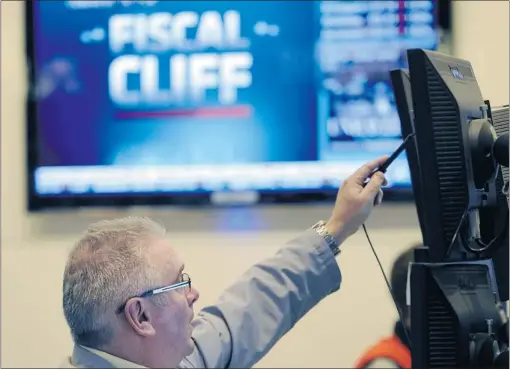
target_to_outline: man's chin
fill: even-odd
[[[189,356],[190,355],[194,352],[195,346],[194,341],[190,338],[188,341],[187,349],[185,355],[185,356]]]
[[[195,345],[193,338],[192,340],[192,336],[193,328],[191,324],[189,326],[189,334],[188,345],[190,352],[190,354],[194,351]]]

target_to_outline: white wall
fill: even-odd
[[[25,62],[24,57],[23,2],[2,2],[1,21],[2,30],[1,183],[2,279],[1,302],[1,367],[55,367],[71,349],[71,343],[61,310],[61,277],[67,251],[79,231],[92,220],[125,214],[113,211],[62,213],[33,216],[26,214],[24,195],[24,124]],[[375,260],[361,232],[348,241],[340,259],[344,280],[341,291],[323,302],[290,332],[261,363],[258,367],[349,367],[367,344],[390,332],[396,314]],[[274,252],[277,247],[305,227],[328,215],[328,207],[305,207],[298,206],[250,210],[201,211],[182,210],[136,210],[154,216],[169,227],[172,240],[183,254],[195,284],[201,291],[200,306],[212,302],[224,287],[252,263]],[[473,2],[454,2],[454,9],[462,20],[462,24],[455,20],[455,32],[474,32],[475,23],[480,33],[472,48],[470,37],[457,37],[456,51],[474,62],[475,71],[486,96],[500,102],[508,102],[508,2],[484,1],[483,6]],[[376,211],[369,226],[370,236],[386,270],[398,252],[419,239],[414,210],[406,206],[387,206]],[[488,38],[488,42],[479,42],[482,35]],[[235,261],[225,266],[227,258]]]

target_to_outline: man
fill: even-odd
[[[368,349],[361,357],[354,368],[411,368],[411,361],[410,342],[409,342],[411,322],[409,309],[406,299],[408,270],[410,263],[414,261],[414,250],[419,246],[415,246],[400,254],[393,264],[391,275],[391,286],[396,302],[403,314],[404,318],[404,324],[399,320],[396,322],[393,335],[383,339]]]
[[[183,270],[183,262],[165,238],[163,228],[147,218],[127,218],[101,222],[91,226],[71,253],[64,273],[63,290],[63,309],[75,343],[72,355],[62,366],[69,368],[250,368],[260,360],[282,336],[292,328],[300,318],[325,297],[340,288],[341,276],[335,257],[339,252],[339,246],[363,224],[382,197],[381,187],[386,183],[382,172],[372,173],[386,160],[386,156],[365,165],[348,178],[339,191],[333,211],[327,222],[320,222],[287,244],[275,256],[255,265],[221,295],[217,303],[200,311],[194,319],[193,304],[200,296]]]

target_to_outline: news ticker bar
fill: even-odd
[[[68,193],[77,194],[96,193],[153,192],[212,191],[274,190],[283,189],[317,189],[327,187],[337,187],[365,162],[352,162],[346,163],[321,163],[313,162],[260,164],[183,166],[108,166],[62,167],[39,167],[35,173],[35,185],[37,193],[45,195]],[[389,186],[410,184],[409,166],[405,160],[400,160],[393,163],[386,173]]]

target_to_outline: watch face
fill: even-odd
[[[324,239],[335,256],[339,254],[340,252],[339,246],[334,239],[330,233],[329,235],[329,233],[325,227],[325,223],[324,221],[320,221],[317,223],[312,227],[320,236],[324,238]]]
[[[323,221],[319,221],[312,227],[315,229],[319,229],[321,227],[325,226],[325,222]]]

